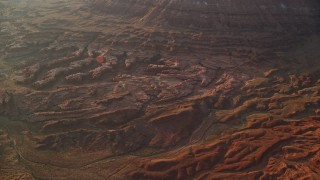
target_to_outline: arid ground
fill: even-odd
[[[320,2],[315,0],[132,0],[0,0],[0,179],[8,180],[15,179],[164,179],[256,179],[267,180],[271,179],[314,180],[320,179]]]

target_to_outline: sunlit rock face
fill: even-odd
[[[97,8],[107,13],[122,15],[136,19],[138,23],[167,26],[168,25],[177,27],[221,30],[226,29],[235,29],[243,31],[249,30],[262,31],[279,31],[308,32],[315,30],[309,26],[319,26],[319,1],[315,0],[285,0],[281,1],[273,0],[270,1],[266,0],[255,1],[249,0],[231,0],[227,1],[223,0],[158,0],[130,0],[126,1],[110,0],[97,0],[93,3]]]

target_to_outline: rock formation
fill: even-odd
[[[320,175],[320,126],[319,122],[320,104],[319,44],[320,40],[320,3],[316,0],[286,0],[280,1],[226,0],[103,0],[79,1],[29,0],[33,3],[6,0],[0,3],[0,71],[5,67],[9,77],[0,80],[0,173],[1,179],[151,179],[319,179]]]

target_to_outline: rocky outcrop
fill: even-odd
[[[236,132],[231,135],[223,136],[209,144],[192,146],[184,148],[177,153],[178,155],[169,154],[165,157],[144,161],[141,171],[135,172],[131,174],[135,179],[161,179],[165,178],[172,179],[183,179],[197,175],[197,179],[209,178],[212,179],[224,179],[237,178],[241,179],[272,178],[305,178],[316,179],[319,175],[319,163],[317,162],[319,149],[320,148],[316,143],[319,139],[317,133],[310,133],[307,129],[314,128],[315,132],[319,131],[319,125],[316,119],[309,118],[307,119],[302,119],[297,122],[290,122],[274,119],[263,120],[263,125],[251,127],[250,126],[243,130]],[[309,146],[302,145],[301,142],[308,142]],[[256,119],[256,121],[261,121],[261,119]]]
[[[29,178],[42,179],[125,179],[129,177],[136,179],[272,179],[279,177],[285,179],[316,179],[319,175],[319,107],[320,103],[319,44],[319,2],[312,0],[255,1],[251,0],[210,1],[200,0],[106,0],[76,1],[32,0],[32,2],[3,0],[0,4],[5,4],[0,13],[0,70],[8,73],[7,78],[0,78],[0,98],[0,179]]]
[[[318,94],[319,86],[314,75],[303,76],[297,81],[298,85],[307,80],[311,86],[305,87],[293,86],[292,92],[283,93],[279,93],[278,84],[276,79],[285,79],[282,83],[283,85],[290,84],[292,78],[283,78],[272,75],[267,78],[269,83],[255,83],[260,81],[254,79],[249,81],[243,89],[246,93],[241,93],[242,104],[238,105],[234,104],[234,108],[230,110],[220,110],[216,109],[211,117],[205,121],[212,121],[211,119],[216,119],[216,121],[229,122],[243,120],[243,127],[226,134],[223,134],[207,143],[201,145],[197,144],[181,148],[178,152],[170,152],[163,156],[155,158],[149,158],[142,160],[138,160],[139,166],[138,170],[131,172],[131,176],[135,179],[183,179],[196,176],[196,179],[231,179],[236,177],[238,179],[255,179],[259,178],[263,179],[282,178],[303,178],[318,179],[320,170],[319,167],[319,144],[318,146],[320,125],[318,121],[317,110],[320,100]],[[223,106],[223,105],[218,108],[232,107],[231,105]],[[266,98],[263,96],[268,96],[273,93],[273,96]],[[219,123],[211,122],[211,123],[216,125]],[[247,93],[248,97],[242,96]],[[297,93],[302,91],[307,93]],[[252,87],[253,83],[257,84]]]

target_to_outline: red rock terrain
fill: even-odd
[[[320,179],[320,76],[319,72],[320,42],[320,3],[315,0],[267,1],[236,0],[226,1],[159,0],[155,1],[139,0],[47,1],[32,0],[19,2],[9,1],[0,2],[0,98],[0,179],[278,179]]]

